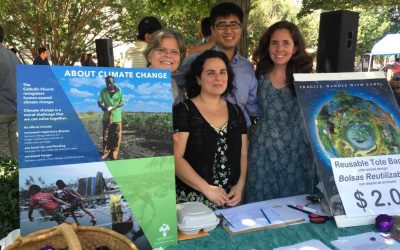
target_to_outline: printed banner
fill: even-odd
[[[386,211],[399,211],[399,205],[400,201],[397,176],[392,179],[396,184],[383,187],[389,183],[379,174],[386,171],[393,172],[400,171],[400,163],[376,167],[382,159],[397,159],[400,152],[400,112],[391,88],[382,73],[340,73],[318,74],[295,74],[295,85],[296,91],[317,165],[318,172],[326,193],[326,197],[333,215],[361,216],[374,214]],[[398,188],[393,190],[389,187]]]
[[[142,250],[177,244],[177,233],[174,168],[172,142],[172,115],[171,74],[166,70],[86,67],[43,66],[17,65],[17,71],[19,146],[21,234],[25,235],[64,222],[105,227],[121,233],[130,239]]]

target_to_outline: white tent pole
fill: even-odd
[[[370,54],[368,68],[368,72],[370,72],[371,65],[372,63],[372,59],[373,55],[371,54]]]

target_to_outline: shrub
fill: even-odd
[[[0,239],[4,238],[10,232],[15,229],[19,228],[19,212],[18,203],[19,205],[18,196],[18,164],[16,160],[8,158],[0,158],[0,223]]]

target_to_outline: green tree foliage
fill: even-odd
[[[391,32],[397,33],[400,32],[400,4],[399,1],[397,5],[389,6],[387,6],[389,14],[390,20],[392,22],[391,27]]]
[[[325,11],[344,10],[356,11],[360,14],[358,34],[357,42],[356,57],[358,58],[363,54],[371,51],[373,45],[385,35],[389,33],[398,33],[400,30],[400,11],[399,0],[333,0],[329,1],[319,0],[303,0],[301,10],[298,16],[301,17],[308,13],[314,13],[319,10]]]
[[[122,6],[118,1],[104,0],[3,0],[0,3],[0,22],[5,26],[7,38],[7,42],[20,49],[29,49],[32,55],[36,55],[36,52],[39,47],[47,47],[50,52],[52,62],[56,65],[72,64],[79,59],[80,54],[93,50],[94,39],[106,37],[114,38],[118,36],[118,31],[120,26],[118,20],[122,11]]]
[[[6,30],[7,38],[6,42],[20,50],[28,48],[33,56],[39,47],[44,46],[48,47],[53,64],[66,65],[72,64],[77,61],[82,53],[94,51],[94,39],[106,37],[127,42],[137,39],[137,25],[143,17],[151,15],[159,18],[164,27],[173,28],[183,33],[188,46],[199,43],[200,39],[200,20],[209,15],[209,11],[214,4],[224,0],[86,0],[1,0],[0,5],[0,21]],[[319,0],[303,0],[301,8],[291,0],[234,0],[249,12],[248,22],[244,24],[244,31],[248,33],[243,37],[241,46],[242,54],[247,55],[246,51],[252,52],[256,46],[262,33],[273,23],[280,20],[288,20],[297,24],[301,31],[309,48],[317,48],[319,17],[320,11],[329,11],[341,9],[346,9],[360,12],[360,23],[357,56],[369,51],[374,43],[388,33],[397,33],[400,29],[400,8],[397,0],[333,0],[329,1]]]
[[[357,7],[366,8],[374,6],[390,6],[394,7],[399,5],[399,0],[332,0],[328,1],[324,0],[302,0],[302,7],[300,15],[308,14],[314,11],[319,10],[328,10],[351,9]]]
[[[18,192],[18,165],[16,160],[7,158],[0,158],[0,217],[0,239],[4,238],[9,232],[19,227]]]
[[[356,54],[359,58],[362,54],[370,52],[374,44],[382,38],[386,34],[391,33],[392,26],[393,24],[388,17],[388,7],[384,6],[376,6],[367,9],[355,8],[352,10],[359,12],[360,15],[358,32],[357,39],[357,43]]]
[[[121,31],[125,40],[129,41],[136,40],[137,32],[137,26],[141,19],[146,16],[154,16],[158,18],[164,27],[172,28],[183,33],[184,35],[186,44],[189,45],[197,44],[200,39],[200,23],[201,19],[209,15],[210,8],[215,4],[215,0],[140,0],[123,0],[123,4],[127,14],[122,17],[123,30]]]
[[[257,0],[252,2],[253,6],[249,16],[248,36],[249,42],[249,50],[253,52],[265,30],[270,26],[276,22],[283,20],[286,20],[295,23],[299,28],[306,42],[306,47],[316,49],[318,40],[319,12],[299,17],[296,16],[300,10],[300,6],[295,4],[292,0],[281,0],[273,1]]]

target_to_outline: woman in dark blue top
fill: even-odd
[[[177,202],[200,201],[214,209],[220,207],[238,205],[241,201],[246,178],[247,166],[247,128],[243,113],[239,107],[226,101],[224,97],[232,88],[233,73],[229,65],[229,61],[223,52],[213,51],[206,51],[193,62],[190,70],[186,76],[186,89],[189,99],[176,105],[173,110],[174,122],[174,151],[177,182],[176,181]]]

